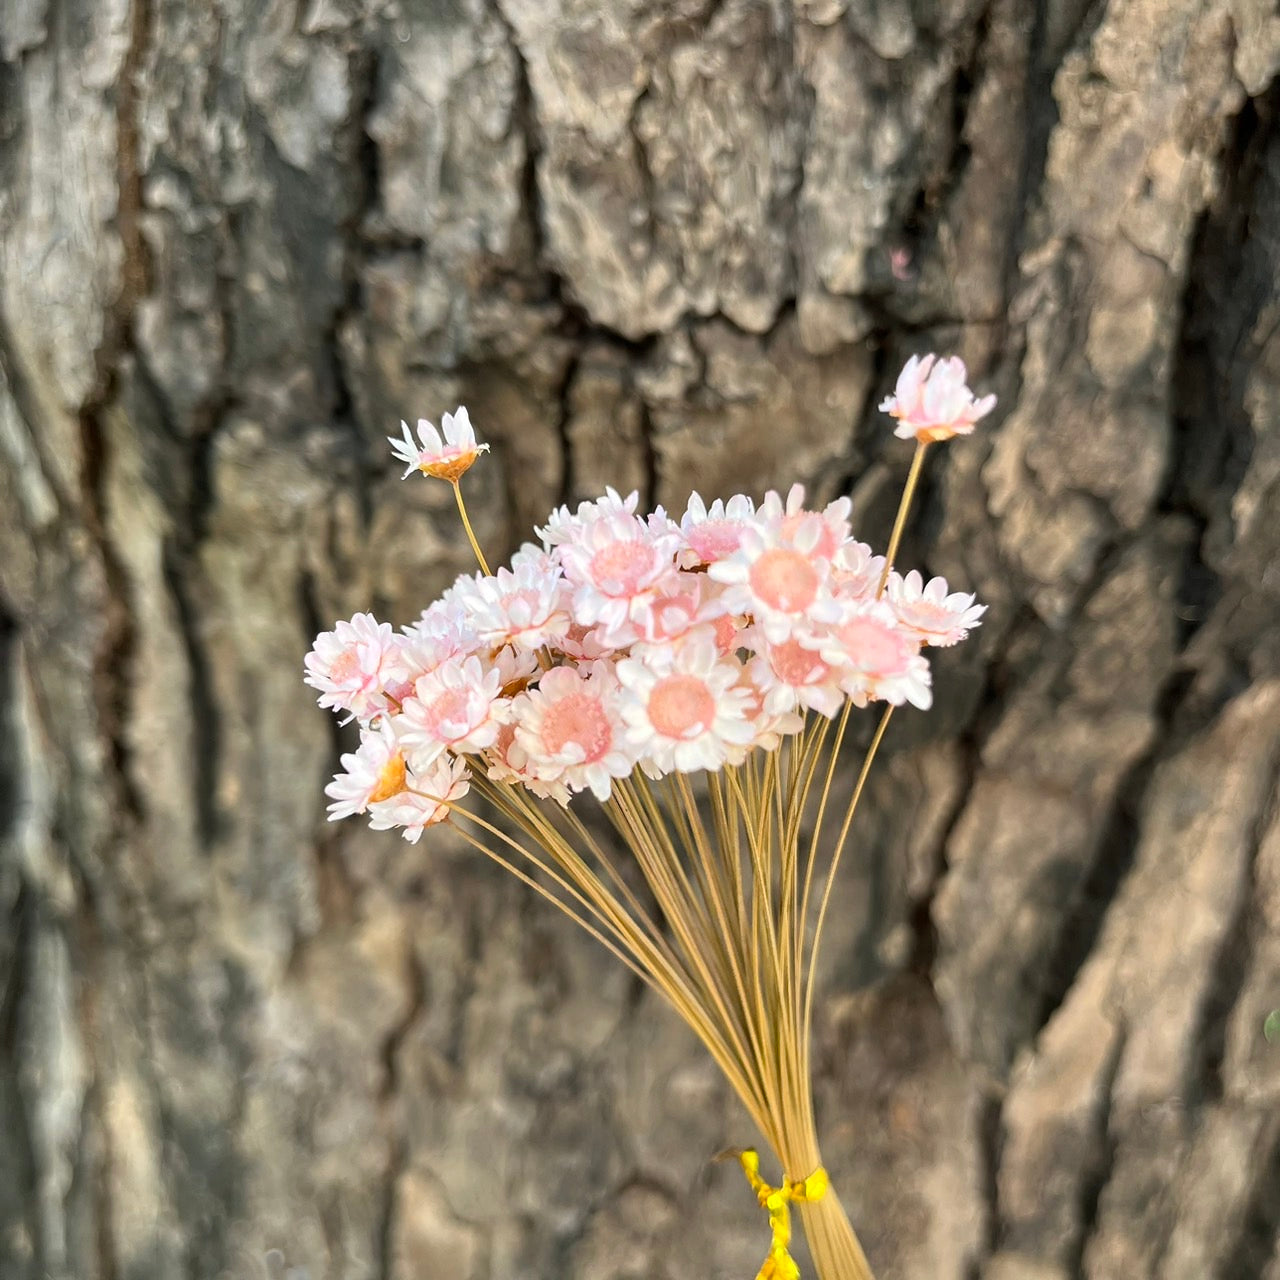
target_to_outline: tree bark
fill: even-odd
[[[975,437],[931,452],[905,555],[992,606],[977,639],[935,662],[935,709],[897,718],[850,851],[828,935],[817,1059],[822,1152],[878,1275],[916,1280],[1280,1280],[1280,1063],[1260,1027],[1280,998],[1280,128],[1280,22],[1269,0],[451,0],[0,0],[0,1050],[0,1275],[9,1280],[750,1277],[768,1237],[753,1197],[710,1156],[755,1138],[690,1036],[568,925],[442,834],[417,845],[324,819],[322,787],[343,741],[300,678],[313,633],[362,608],[405,623],[468,563],[446,487],[401,483],[383,439],[399,421],[465,404],[495,452],[470,475],[477,531],[494,554],[511,550],[554,503],[616,486],[656,503],[806,482],[819,497],[851,492],[860,535],[882,543],[910,454],[874,408],[910,352],[957,351],[1001,406]]]

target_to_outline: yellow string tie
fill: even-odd
[[[755,1280],[799,1280],[800,1270],[789,1252],[791,1232],[790,1202],[816,1202],[825,1195],[829,1186],[829,1178],[822,1165],[802,1180],[785,1179],[780,1187],[774,1187],[765,1182],[759,1173],[759,1156],[757,1150],[749,1149],[725,1152],[721,1158],[737,1158],[760,1204],[767,1211],[772,1234],[772,1241],[768,1255]]]

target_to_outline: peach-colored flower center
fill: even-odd
[[[768,607],[782,613],[801,613],[814,603],[820,583],[818,572],[803,554],[789,549],[779,548],[764,551],[751,566],[749,583],[755,596]]]
[[[508,723],[500,726],[494,743],[491,749],[493,756],[502,763],[507,764],[509,759],[509,754],[515,739],[515,725]]]
[[[713,622],[716,647],[721,654],[728,654],[738,648],[738,642],[739,620],[731,615],[725,614],[716,618]]]
[[[591,763],[604,757],[612,742],[612,728],[600,699],[587,693],[572,693],[546,705],[541,736],[548,755],[559,756],[570,745],[580,748],[583,754],[581,763]]]
[[[672,675],[659,680],[652,689],[648,703],[649,720],[659,733],[672,738],[689,738],[704,731],[713,723],[715,714],[715,699],[704,681],[689,675]]]
[[[910,654],[899,635],[874,620],[855,618],[840,628],[840,640],[845,651],[857,669],[882,675],[900,674],[906,667],[906,661]]]
[[[597,551],[591,558],[591,577],[596,586],[606,594],[617,596],[630,596],[636,594],[642,587],[653,566],[653,552],[649,546],[638,540],[613,542]]]
[[[973,427],[960,422],[937,424],[918,424],[915,428],[916,439],[924,443],[933,443],[942,442],[959,435],[970,434]]]
[[[427,475],[454,483],[475,463],[479,449],[469,448],[460,450],[457,446],[447,446],[444,450],[430,461],[419,462],[419,470]]]
[[[688,543],[703,562],[710,564],[726,558],[738,550],[742,534],[742,525],[736,522],[713,520],[704,522],[691,528],[686,535]]]
[[[388,799],[404,791],[406,787],[406,764],[402,755],[396,753],[383,767],[379,773],[376,783],[368,798],[368,803],[377,803]]]
[[[793,687],[800,687],[824,676],[828,667],[817,654],[794,640],[770,646],[768,652],[769,663],[780,680]]]

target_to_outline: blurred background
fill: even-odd
[[[933,451],[903,557],[991,605],[976,638],[936,660],[934,710],[897,716],[849,854],[827,943],[818,1055],[820,1122],[828,1163],[882,1280],[1235,1280],[1280,1277],[1280,1060],[1261,1027],[1280,997],[1280,130],[1280,16],[1262,0],[0,0],[0,1275],[6,1280],[681,1280],[754,1276],[767,1228],[739,1173],[708,1158],[755,1135],[689,1033],[585,937],[440,830],[417,845],[324,818],[323,788],[344,739],[300,679],[313,634],[359,609],[407,622],[469,562],[446,485],[401,482],[384,436],[464,402],[493,451],[467,478],[473,517],[492,556],[508,554],[555,502],[635,486],[648,504],[806,483],[820,499],[850,492],[860,535],[883,546],[911,452],[874,408],[912,352],[957,352],[1001,404],[974,437]]]

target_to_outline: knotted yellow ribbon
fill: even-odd
[[[757,1150],[749,1149],[723,1152],[717,1159],[737,1158],[759,1202],[768,1214],[773,1239],[769,1252],[755,1280],[799,1280],[800,1270],[788,1251],[791,1238],[790,1202],[817,1202],[827,1193],[830,1179],[822,1165],[800,1181],[785,1179],[780,1187],[774,1187],[765,1182],[759,1174],[759,1158]]]

